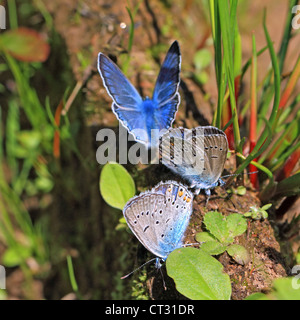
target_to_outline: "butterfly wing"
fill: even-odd
[[[140,132],[137,140],[143,143],[147,140],[146,123],[142,113],[143,100],[137,91],[117,66],[116,64],[111,61],[108,57],[101,53],[98,54],[98,70],[103,81],[104,86],[112,99],[113,100],[112,109],[115,114],[124,127],[136,137],[136,134],[132,131],[136,130]]]
[[[160,155],[162,163],[184,178],[190,183],[190,187],[195,187],[198,189],[208,189],[214,187],[219,179],[224,167],[228,149],[228,145],[226,136],[224,132],[212,126],[207,126],[203,127],[198,127],[191,130],[180,128],[174,128],[170,129],[161,137],[160,148]]]
[[[188,191],[186,187],[174,181],[167,181],[169,182],[159,184],[150,191],[147,191],[131,199],[124,207],[123,212],[125,218],[131,230],[142,244],[151,252],[158,257],[165,259],[170,252],[182,245],[182,238],[187,227],[192,210],[192,194]]]
[[[180,48],[178,42],[174,41],[169,50],[161,67],[155,86],[152,99],[154,104],[156,107],[154,117],[157,123],[159,123],[160,129],[168,129],[171,125],[175,118],[176,113],[180,102],[180,96],[178,92],[178,89],[180,81],[181,56],[180,52]]]

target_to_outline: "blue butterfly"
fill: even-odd
[[[180,79],[180,75],[181,58],[179,45],[176,40],[171,46],[161,67],[155,86],[152,99],[147,97],[143,99],[134,87],[128,80],[118,67],[106,56],[100,52],[98,56],[98,70],[103,81],[104,86],[113,101],[112,105],[112,109],[115,114],[124,127],[134,136],[135,140],[144,144],[149,148],[158,144],[158,131],[169,128],[173,122],[180,102],[180,97],[178,90]],[[152,134],[151,140],[151,129],[157,129]]]
[[[139,195],[134,197],[128,201],[123,210],[123,214],[128,225],[134,234],[143,245],[147,249],[156,256],[156,267],[161,268],[161,260],[165,261],[168,255],[174,250],[183,246],[183,237],[189,222],[190,217],[192,213],[193,199],[192,193],[182,184],[175,181],[166,181],[158,184],[150,191],[143,192]]]
[[[221,130],[212,126],[202,126],[191,129],[181,128],[169,128],[160,138],[160,143],[159,148],[161,163],[166,166],[189,182],[189,187],[195,188],[195,194],[199,193],[202,188],[209,198],[211,192],[209,191],[219,185],[224,185],[224,181],[220,177],[223,171],[225,162],[227,157],[228,145],[226,134]]]

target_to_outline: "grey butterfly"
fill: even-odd
[[[224,168],[228,149],[228,142],[225,133],[221,130],[212,126],[204,126],[191,129],[179,128],[171,128],[164,133],[160,138],[159,152],[161,162],[173,171],[181,176],[189,182],[191,188],[195,188],[195,193],[198,194],[202,188],[209,197],[211,193],[210,190],[218,185],[224,185],[224,181],[220,177]]]
[[[190,219],[192,212],[193,194],[182,184],[175,181],[169,181],[165,182],[161,182],[149,191],[144,192],[139,195],[134,197],[128,201],[123,210],[123,214],[127,223],[134,234],[143,245],[147,249],[156,256],[156,267],[160,268],[161,265],[160,260],[165,261],[168,255],[174,250],[183,246],[182,240]]]

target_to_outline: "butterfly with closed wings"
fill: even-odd
[[[203,188],[209,199],[210,194],[210,190],[219,185],[224,185],[224,181],[220,177],[223,171],[225,162],[227,157],[228,145],[226,134],[221,130],[212,126],[204,126],[191,129],[181,128],[171,128],[160,137],[160,141],[159,150],[161,162],[163,164],[189,182],[189,187],[195,188],[195,194],[199,193]]]
[[[192,213],[193,203],[193,195],[184,185],[175,181],[167,181],[160,183],[149,191],[144,192],[139,195],[134,197],[128,201],[123,210],[123,214],[128,225],[134,234],[143,245],[147,249],[156,256],[156,267],[161,268],[161,260],[165,261],[169,254],[174,250],[183,246],[183,237],[189,222],[190,217]]]

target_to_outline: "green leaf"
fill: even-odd
[[[230,214],[230,215],[226,217],[227,226],[228,228],[230,237],[229,240],[231,242],[233,241],[234,237],[238,236],[244,233],[247,229],[247,222],[243,215],[236,213],[232,214]]]
[[[300,300],[300,296],[299,279],[295,277],[286,277],[284,278],[279,278],[274,280],[273,284],[273,288],[274,290],[268,295],[271,299],[282,300]]]
[[[299,280],[294,277],[286,277],[282,278],[279,278],[274,280],[271,292],[267,294],[259,293],[255,293],[247,297],[246,300],[300,300],[300,291],[298,287],[297,280]]]
[[[21,28],[9,30],[4,33],[0,35],[0,50],[7,52],[14,57],[19,60],[29,62],[43,62],[48,58],[50,50],[50,46],[43,38],[39,33],[32,29],[21,27]]]
[[[263,293],[257,292],[255,293],[254,293],[246,297],[245,300],[269,300],[265,294]]]
[[[273,197],[277,198],[285,196],[290,196],[295,195],[300,193],[300,172],[298,172],[293,175],[283,180],[278,183],[276,191],[274,196]]]
[[[265,205],[260,209],[264,210],[268,210],[272,205],[273,204],[267,204]]]
[[[200,249],[203,250],[211,255],[217,255],[222,253],[226,250],[226,246],[225,246],[216,239],[213,235],[208,232],[201,232],[196,235],[196,240],[200,243],[202,243]]]
[[[204,223],[206,227],[214,237],[216,237],[221,243],[225,242],[229,235],[229,232],[225,218],[222,214],[216,211],[213,211],[206,213],[204,217]]]
[[[231,245],[226,249],[229,255],[238,263],[242,265],[243,265],[247,264],[250,260],[250,256],[249,256],[248,252],[244,246],[236,244],[232,244],[234,245]]]
[[[231,293],[231,285],[229,276],[223,272],[223,267],[221,263],[204,251],[194,248],[180,248],[171,252],[167,259],[166,264],[168,275],[174,279],[178,291],[190,299],[207,300],[226,300],[230,299]]]
[[[212,60],[212,56],[211,52],[207,49],[201,49],[195,53],[193,61],[196,69],[199,71],[208,66],[209,66]]]
[[[208,241],[202,244],[200,249],[205,251],[206,252],[211,255],[218,255],[224,252],[226,249],[227,248],[226,245],[224,245],[217,240],[213,241]]]
[[[103,168],[101,172],[100,179],[100,191],[103,198],[110,206],[117,208],[122,210],[127,201],[134,196],[136,191],[134,182],[132,178],[125,168],[121,165],[117,163],[107,163]]]
[[[27,130],[23,130],[23,131],[18,132],[17,137],[18,140],[22,146],[29,150],[29,152],[30,152],[37,149],[41,142],[42,138],[41,133],[35,130],[30,130],[32,131]]]
[[[2,257],[2,264],[7,267],[13,267],[17,266],[22,262],[31,256],[31,250],[29,247],[18,245],[15,246],[7,249],[4,253]]]

